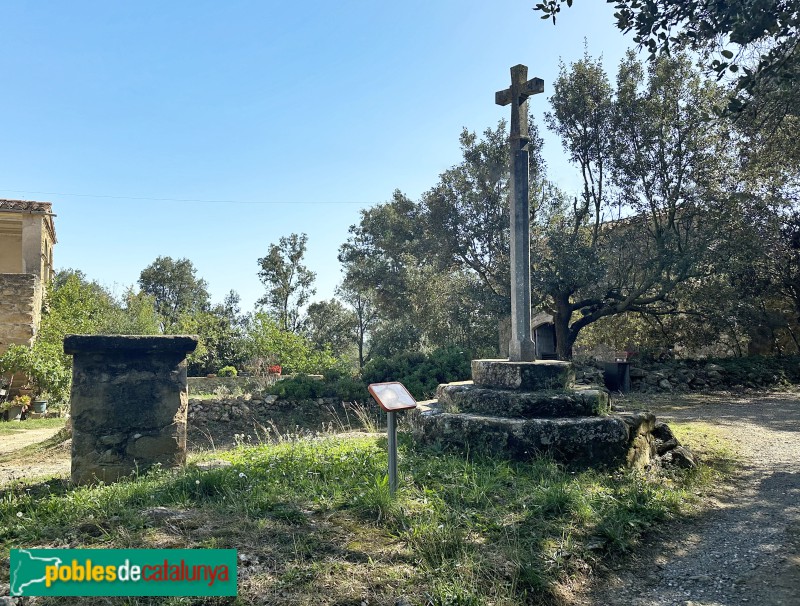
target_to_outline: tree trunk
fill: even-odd
[[[556,347],[556,354],[558,359],[567,361],[572,359],[572,349],[575,339],[575,335],[572,335],[569,325],[571,317],[571,310],[569,304],[569,300],[568,295],[564,297],[558,297],[555,302],[554,324]]]
[[[364,344],[364,331],[359,327],[358,349],[359,365],[359,369],[363,369],[364,365],[364,358],[363,354]]]

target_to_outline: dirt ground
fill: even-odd
[[[51,477],[56,476],[67,478],[70,471],[70,451],[67,445],[49,449],[46,454],[35,455],[23,460],[16,458],[9,459],[3,455],[11,455],[15,452],[33,444],[43,442],[53,437],[61,429],[57,427],[28,430],[23,429],[13,434],[6,434],[0,435],[0,485],[16,479],[29,478]]]
[[[702,421],[713,427],[718,434],[728,440],[743,465],[733,482],[716,494],[700,515],[664,528],[658,535],[648,537],[644,545],[615,569],[598,571],[595,582],[587,586],[575,603],[584,606],[730,606],[748,604],[761,606],[800,605],[800,390],[787,393],[736,395],[714,395],[648,398],[648,406],[664,421]]]

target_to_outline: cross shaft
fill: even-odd
[[[544,92],[544,81],[538,78],[527,80],[527,66],[517,65],[511,68],[511,87],[495,94],[495,103],[502,106],[511,105],[510,140],[510,167],[511,173],[509,198],[511,237],[511,339],[509,345],[509,361],[534,361],[536,357],[535,346],[531,336],[530,232],[528,125],[527,104],[528,96]]]

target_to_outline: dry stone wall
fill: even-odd
[[[25,345],[31,345],[34,338],[40,322],[43,290],[39,279],[33,274],[0,274],[0,355],[12,344]]]

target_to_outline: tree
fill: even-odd
[[[660,55],[668,56],[676,50],[687,48],[703,53],[707,68],[721,77],[728,72],[738,76],[730,109],[738,112],[752,104],[771,114],[770,125],[781,124],[785,115],[799,117],[800,69],[800,40],[796,34],[800,25],[800,11],[796,0],[730,0],[723,2],[710,2],[705,0],[606,0],[616,6],[616,27],[625,33],[634,32],[633,41],[649,50],[653,57]],[[535,6],[544,19],[552,18],[553,23],[563,4],[572,5],[573,0],[543,0]]]
[[[210,373],[215,373],[225,366],[232,366],[239,369],[245,365],[248,356],[245,339],[246,319],[241,316],[239,305],[239,295],[231,290],[222,303],[211,306],[208,310],[182,315],[177,327],[180,332],[199,335],[198,347],[188,357],[189,373],[194,376],[203,376]]]
[[[248,323],[247,334],[247,350],[251,360],[264,359],[270,364],[277,364],[282,366],[282,371],[289,373],[301,373],[308,374],[321,373],[335,366],[336,361],[329,348],[318,350],[304,336],[285,330],[273,319],[263,311],[255,313]]]
[[[432,225],[424,203],[416,203],[400,192],[395,190],[391,200],[363,211],[360,223],[350,229],[351,236],[341,248],[339,258],[345,269],[345,281],[349,289],[363,298],[363,303],[375,303],[374,326],[370,331],[370,353],[384,356],[410,350],[425,351],[450,344],[469,349],[486,348],[496,333],[496,320],[487,313],[474,313],[476,299],[486,302],[483,284],[476,279],[473,271],[453,264],[451,256],[442,252],[446,247],[447,230],[440,225]],[[364,331],[372,323],[367,313]],[[488,339],[485,326],[491,325]]]
[[[305,305],[316,292],[313,286],[316,274],[308,269],[302,262],[306,251],[307,234],[292,234],[288,237],[281,237],[278,244],[272,244],[266,257],[258,259],[260,269],[258,276],[267,289],[267,293],[258,302],[277,316],[279,325],[286,331],[297,333],[301,331],[303,324],[302,310]]]
[[[208,308],[209,298],[206,281],[196,277],[196,270],[191,261],[185,258],[174,260],[170,257],[159,257],[141,272],[138,282],[143,292],[153,297],[156,309],[161,318],[162,332],[173,332],[178,323],[181,315],[203,311]]]
[[[350,306],[355,320],[355,339],[358,349],[358,362],[359,368],[363,368],[366,361],[365,348],[368,336],[375,324],[378,317],[378,312],[374,300],[374,290],[369,287],[358,288],[353,279],[346,277],[337,290],[337,295]]]
[[[332,299],[313,303],[307,308],[306,334],[310,341],[319,349],[330,348],[335,357],[341,357],[356,344],[356,337],[357,319],[355,313],[345,307],[342,303],[335,299]]]
[[[703,117],[721,98],[718,89],[702,80],[685,57],[661,58],[649,65],[647,76],[631,52],[620,66],[616,88],[613,92],[599,64],[586,57],[562,71],[554,86],[553,110],[547,117],[549,126],[561,135],[564,147],[581,169],[583,184],[582,197],[571,201],[552,195],[549,206],[543,206],[534,231],[534,298],[553,315],[559,358],[568,358],[581,329],[602,318],[628,312],[655,314],[679,313],[673,294],[681,283],[701,277],[710,271],[706,258],[717,234],[726,196],[722,186],[727,149],[723,123],[708,124]],[[609,177],[615,187],[609,191]]]

